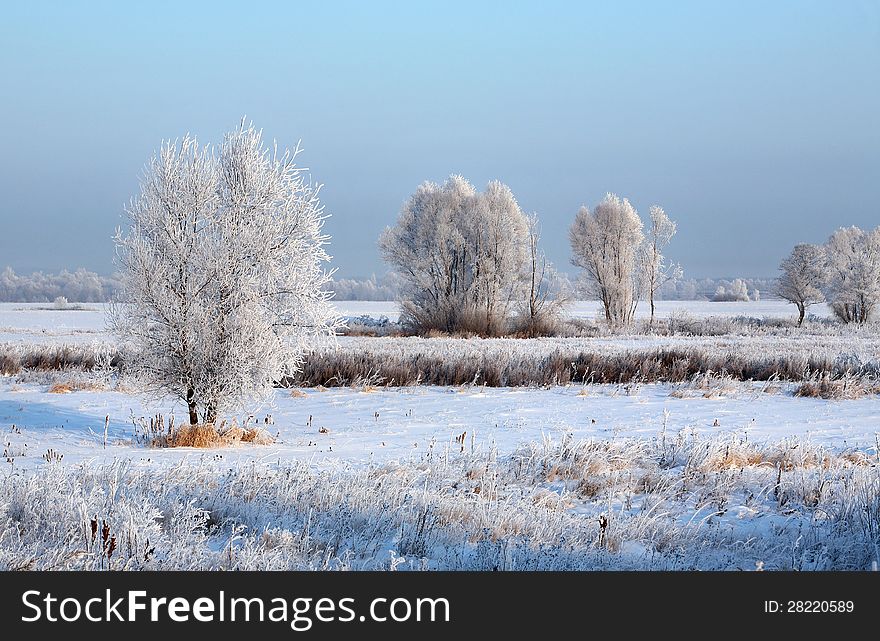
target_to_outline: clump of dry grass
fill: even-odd
[[[55,382],[50,385],[47,392],[54,394],[66,394],[78,391],[103,391],[107,386],[98,381],[69,380],[64,382]]]
[[[252,427],[254,428],[244,429],[241,438],[241,442],[246,443],[251,443],[257,445],[269,445],[275,443],[276,439],[268,432],[264,429],[259,427]]]
[[[826,372],[815,374],[797,386],[793,395],[800,397],[808,397],[835,400],[862,398],[869,395],[880,394],[880,382],[871,377],[855,375],[847,373],[837,376]]]
[[[738,469],[765,464],[769,464],[764,452],[760,451],[754,444],[745,442],[728,442],[722,447],[715,447],[708,454],[699,467],[702,472],[714,472],[729,469]]]
[[[248,443],[256,445],[267,445],[275,442],[275,438],[261,427],[240,427],[235,418],[227,428],[226,422],[222,421],[219,426],[210,423],[194,424],[175,424],[173,415],[166,421],[162,413],[149,418],[132,419],[134,424],[136,441],[149,447],[162,448],[190,447],[199,448],[218,448],[235,446],[240,443]]]
[[[724,372],[718,373],[708,371],[704,373],[694,375],[690,380],[677,386],[670,392],[670,396],[676,398],[691,398],[700,397],[709,399],[720,398],[732,395],[738,391],[737,381]]]
[[[183,425],[173,431],[161,446],[166,447],[181,447],[214,448],[233,445],[241,440],[241,428],[233,428],[221,434],[213,424],[196,424],[194,425]]]
[[[266,445],[274,443],[275,439],[267,432],[261,428],[257,427],[245,429],[237,426],[233,426],[226,429],[218,428],[212,424],[197,424],[195,425],[183,425],[172,432],[171,436],[158,446],[164,447],[220,448],[233,446],[243,443],[250,443],[256,445]]]

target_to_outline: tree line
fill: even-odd
[[[192,136],[163,144],[146,166],[139,193],[126,209],[129,226],[115,235],[121,304],[112,308],[109,323],[133,357],[126,359],[128,373],[140,380],[145,390],[174,396],[186,405],[191,423],[214,423],[222,411],[270,393],[273,385],[299,371],[304,353],[322,336],[334,336],[341,322],[330,303],[327,244],[320,190],[295,162],[301,150],[284,151],[263,142],[262,133],[243,121],[216,146],[201,146]],[[468,332],[492,336],[514,331],[527,335],[543,334],[567,303],[571,295],[541,249],[539,220],[522,212],[510,188],[496,180],[480,192],[461,176],[452,176],[442,185],[424,182],[404,204],[395,225],[382,232],[378,247],[400,281],[402,318],[419,331]],[[664,256],[677,227],[660,206],[651,206],[646,227],[629,200],[609,193],[595,207],[579,209],[569,230],[573,264],[580,268],[584,282],[600,300],[607,323],[620,328],[632,323],[638,302],[645,299],[653,310],[658,289],[681,276],[682,269]],[[851,228],[837,231],[823,248],[798,247],[784,264],[780,290],[804,308],[824,292],[841,321],[866,323],[877,303],[880,286],[880,229],[870,233]]]
[[[796,305],[798,312],[798,327],[802,324],[807,309],[810,305],[827,301],[834,315],[842,322],[864,324],[871,319],[880,303],[880,227],[869,231],[853,226],[836,230],[824,245],[797,244],[780,265],[781,274],[777,290],[779,296]]]

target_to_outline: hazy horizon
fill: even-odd
[[[448,3],[430,5],[336,3],[318,8],[271,2],[245,9],[230,3],[75,4],[36,2],[6,7],[0,34],[4,73],[0,171],[0,270],[8,264],[19,273],[85,268],[104,274],[112,272],[112,235],[126,202],[137,193],[141,169],[162,140],[192,132],[204,143],[217,141],[245,115],[281,146],[303,145],[302,162],[323,185],[334,266],[343,278],[385,273],[375,241],[419,183],[461,173],[480,189],[495,177],[509,185],[524,210],[541,216],[545,250],[561,271],[573,273],[566,233],[580,205],[594,206],[608,190],[630,198],[645,219],[650,204],[661,204],[680,227],[667,254],[684,265],[685,277],[773,277],[780,259],[798,242],[822,242],[840,225],[878,226],[880,193],[880,4],[869,2],[698,3]]]

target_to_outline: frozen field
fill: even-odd
[[[499,455],[509,455],[521,445],[548,437],[558,440],[567,434],[579,439],[658,438],[665,429],[670,439],[681,433],[710,437],[724,435],[762,443],[796,436],[830,448],[873,448],[880,423],[880,396],[842,402],[790,396],[782,386],[767,392],[764,384],[741,384],[705,399],[701,391],[688,392],[688,385],[651,384],[574,386],[547,388],[419,387],[362,389],[344,388],[299,390],[296,397],[278,389],[273,402],[255,415],[255,420],[278,438],[271,446],[243,446],[222,451],[224,458],[269,461],[300,459],[323,465],[343,461],[361,464],[407,459],[432,447],[447,448],[464,432],[467,447],[495,448]],[[135,444],[132,417],[146,417],[159,412],[184,417],[181,407],[115,391],[83,391],[60,394],[47,392],[47,387],[3,382],[0,386],[0,425],[5,425],[4,442],[9,452],[20,454],[10,465],[22,470],[43,464],[41,457],[50,447],[65,455],[65,463],[126,458],[155,461],[203,458],[204,452],[193,448],[151,449]],[[105,416],[110,416],[108,448],[102,446]],[[271,415],[271,425],[263,423],[266,416]]]
[[[87,342],[107,339],[105,311],[107,306],[103,304],[86,304],[82,310],[52,310],[50,304],[18,303],[0,303],[0,342]],[[796,313],[793,306],[782,301],[732,302],[672,301],[658,301],[656,313],[658,318],[679,317],[704,318],[711,316],[730,318],[738,317],[765,318],[794,318]],[[396,303],[391,301],[334,301],[339,314],[349,318],[368,316],[374,318],[387,317],[394,322],[400,315]],[[570,315],[575,318],[597,319],[601,313],[598,301],[578,301],[571,306]],[[819,317],[829,317],[829,310],[825,304],[812,306],[808,312]],[[640,303],[636,317],[646,318],[649,313],[648,306]]]
[[[794,306],[782,300],[769,300],[765,301],[733,302],[687,301],[657,301],[655,313],[658,318],[666,318],[672,315],[686,315],[696,318],[715,316],[730,318],[742,316],[757,318],[796,318],[796,310]],[[391,301],[336,301],[337,307],[344,316],[355,317],[364,315],[376,318],[383,315],[392,320],[397,320],[399,314],[396,304]],[[586,319],[598,319],[601,315],[601,307],[599,301],[575,301],[568,312],[571,317]],[[809,307],[809,313],[823,318],[830,316],[830,311],[825,303]],[[648,318],[651,310],[646,303],[639,303],[636,314],[637,318]]]
[[[270,403],[237,421],[260,425],[276,438],[272,444],[207,449],[150,447],[136,442],[134,423],[156,414],[185,416],[172,402],[141,397],[107,373],[77,373],[70,393],[51,393],[50,384],[68,379],[66,372],[38,371],[0,378],[0,426],[4,451],[0,507],[0,569],[284,569],[869,569],[880,560],[880,456],[880,395],[872,391],[848,400],[797,397],[793,381],[742,382],[723,377],[677,383],[578,384],[510,387],[353,384],[276,391]],[[586,350],[602,359],[638,350],[675,348],[718,355],[876,363],[880,358],[880,342],[873,328],[818,327],[802,332],[786,327],[750,334],[711,336],[620,336],[568,339],[445,339],[345,337],[317,358],[403,364],[426,356],[486,364],[504,359],[524,370],[559,352]],[[0,307],[1,340],[24,348],[33,343],[106,343],[103,311],[48,311],[8,304]],[[771,315],[789,310],[777,303],[717,304],[690,307],[687,314]],[[113,559],[89,531],[90,522],[107,522],[119,545]],[[386,303],[342,303],[343,314],[377,316],[392,311]]]

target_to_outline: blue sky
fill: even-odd
[[[460,173],[482,188],[493,177],[509,183],[523,208],[542,216],[547,253],[562,269],[571,271],[566,231],[580,204],[594,205],[607,190],[629,197],[642,213],[658,202],[680,225],[670,253],[693,276],[773,275],[780,259],[796,241],[822,242],[838,225],[880,225],[880,2],[668,2],[365,2],[361,3],[223,2],[33,2],[5,3],[0,28],[0,263],[22,271],[85,267],[104,273],[112,271],[112,234],[125,204],[137,191],[138,174],[161,140],[192,132],[204,142],[216,141],[245,114],[283,145],[304,144],[303,162],[323,187],[335,265],[342,275],[357,276],[384,271],[374,241],[418,183]]]

